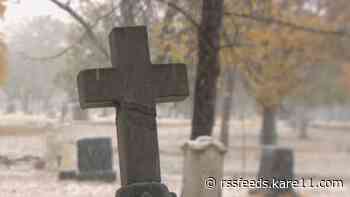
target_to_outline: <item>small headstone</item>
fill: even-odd
[[[272,184],[273,180],[278,181],[282,180],[283,181],[294,180],[294,162],[293,151],[289,148],[272,145],[267,145],[262,149],[262,153],[259,170],[257,178],[269,181],[270,184]],[[259,196],[261,195],[269,197],[286,196],[295,196],[296,194],[294,190],[291,186],[287,188],[262,188],[251,190],[250,193],[252,195],[258,194]]]
[[[211,137],[207,136],[201,136],[195,140],[187,141],[183,147],[185,157],[184,162],[184,173],[182,193],[182,197],[191,197],[195,196],[206,197],[221,197],[221,190],[220,186],[210,188],[206,185],[206,181],[210,178],[214,178],[216,180],[221,180],[223,175],[223,170],[224,154],[226,150],[225,146],[219,141]]]
[[[77,177],[80,180],[86,180],[115,181],[116,175],[115,171],[113,169],[113,155],[111,139],[106,137],[99,138],[92,138],[82,139],[78,141],[78,165],[79,173]]]

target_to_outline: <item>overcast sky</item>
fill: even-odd
[[[5,17],[3,21],[0,20],[0,32],[6,33],[4,34],[8,36],[13,28],[14,30],[17,24],[24,21],[32,18],[36,16],[49,15],[65,20],[70,19],[70,18],[64,11],[60,9],[54,4],[49,0],[8,0],[7,9],[5,13]]]
[[[13,25],[21,21],[31,18],[35,16],[46,15],[50,15],[55,16],[60,18],[64,18],[68,16],[67,15],[55,5],[48,0],[20,0],[20,3],[15,3],[19,0],[9,0],[8,6],[5,15],[5,21],[0,23],[2,23],[2,25]]]

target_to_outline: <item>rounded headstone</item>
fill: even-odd
[[[207,136],[201,136],[195,140],[191,140],[185,143],[183,147],[185,157],[184,160],[184,172],[182,193],[182,197],[190,197],[194,196],[209,197],[221,197],[221,188],[219,187],[208,188],[206,182],[209,177],[214,180],[221,180],[223,174],[223,170],[224,154],[226,150],[225,146],[219,141],[211,137]]]

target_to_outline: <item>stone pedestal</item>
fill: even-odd
[[[222,179],[223,173],[224,153],[227,151],[223,144],[219,141],[211,137],[207,136],[202,136],[194,140],[189,141],[185,143],[183,147],[184,153],[183,185],[182,186],[182,197],[220,197],[221,193],[220,180]],[[216,179],[216,186],[209,189],[205,181],[209,178],[208,177]]]
[[[155,182],[151,182],[149,183],[137,183],[126,186],[119,189],[116,193],[116,197],[176,197],[176,194],[172,192],[169,192],[167,187],[163,184]]]
[[[263,147],[259,170],[257,179],[268,180],[271,185],[273,180],[278,181],[285,181],[294,179],[294,158],[292,149],[285,147],[278,146],[272,145],[268,145]],[[260,188],[251,190],[250,193],[251,196],[280,197],[289,196],[297,196],[294,190],[291,185],[287,188]]]

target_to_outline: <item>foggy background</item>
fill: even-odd
[[[37,0],[35,1],[8,1],[4,20],[0,23],[8,51],[7,80],[0,89],[0,125],[1,147],[0,155],[12,158],[27,154],[45,158],[47,135],[55,132],[70,140],[85,136],[112,136],[116,157],[115,108],[81,110],[78,101],[76,78],[79,71],[88,68],[110,67],[108,39],[108,34],[114,26],[147,25],[149,36],[149,45],[153,63],[183,63],[187,64],[190,95],[184,102],[157,104],[162,172],[173,190],[180,192],[182,159],[181,145],[190,137],[196,75],[196,69],[198,65],[196,27],[191,20],[200,21],[201,1],[189,1],[177,0],[170,4],[160,0],[135,0],[127,1],[99,0],[65,1],[71,10],[62,9],[49,0]],[[260,152],[260,134],[265,127],[263,119],[275,120],[278,144],[291,146],[295,151],[296,165],[296,174],[301,176],[328,177],[342,177],[346,182],[350,176],[347,164],[350,160],[349,130],[350,110],[350,81],[349,46],[348,23],[350,6],[345,0],[330,2],[319,0],[300,0],[290,3],[274,0],[280,10],[273,10],[262,19],[231,18],[232,13],[250,7],[242,1],[225,2],[225,15],[223,23],[220,57],[220,74],[218,78],[213,135],[219,139],[225,139],[229,150],[225,165],[225,176],[236,175],[254,177],[257,171]],[[303,26],[312,26],[316,31],[290,26],[281,28],[278,22],[260,22],[275,15],[293,22],[298,21]],[[346,196],[350,193],[345,188],[328,195],[329,191],[305,191],[314,196]],[[17,173],[26,173],[28,167],[6,168],[0,157],[0,164],[5,174],[9,172],[8,178]],[[115,185],[92,185],[90,189],[99,188],[100,192],[114,192]],[[89,25],[87,29],[78,19],[71,16],[73,12],[79,14]],[[264,4],[256,4],[256,14],[265,14]],[[232,45],[226,40],[235,40],[237,27],[240,32],[238,38],[239,42]],[[289,51],[283,47],[292,48],[293,55],[285,56]],[[69,186],[57,184],[49,187],[65,188]],[[265,50],[266,41],[274,47]],[[16,177],[8,179],[14,183],[21,178]],[[273,115],[267,113],[267,109],[273,109]],[[33,171],[34,177],[43,175]],[[117,157],[115,169],[119,171]],[[69,185],[79,191],[79,186]],[[35,184],[35,178],[27,179]],[[328,33],[334,30],[339,33]]]

